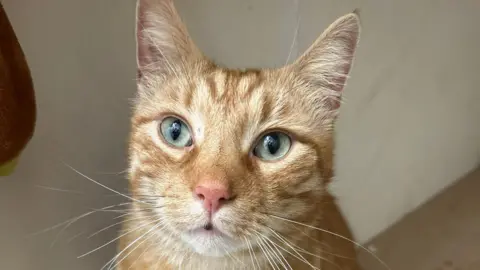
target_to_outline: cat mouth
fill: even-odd
[[[224,251],[218,247],[224,247],[226,248],[225,252],[230,251],[236,250],[239,243],[236,239],[231,237],[227,232],[223,231],[223,229],[213,222],[211,220],[207,223],[200,224],[193,228],[185,232],[182,236],[183,240],[187,242],[193,249],[197,253],[208,256],[221,257],[225,255]]]
[[[210,231],[214,229],[213,224],[210,222],[203,226],[203,229],[207,231]]]
[[[227,235],[221,231],[218,227],[216,227],[213,223],[209,222],[209,223],[195,229],[191,230],[190,231],[189,233],[193,235],[198,236],[215,237],[213,236],[220,237],[227,237]]]

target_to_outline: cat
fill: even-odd
[[[129,186],[132,202],[129,213],[125,218],[117,254],[111,262],[110,267],[122,270],[207,269],[285,269],[360,270],[351,232],[327,186],[333,177],[334,126],[341,103],[341,95],[351,68],[360,33],[360,20],[357,11],[344,15],[331,24],[306,52],[291,64],[275,69],[255,69],[237,70],[224,68],[207,59],[193,42],[174,6],[173,0],[138,0],[137,5],[137,96],[134,103],[129,148]]]

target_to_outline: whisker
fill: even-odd
[[[117,266],[124,260],[140,246],[145,242],[153,235],[156,235],[154,234],[147,236],[147,235],[153,232],[153,231],[161,226],[165,226],[163,222],[160,222],[162,218],[160,218],[156,220],[157,224],[153,226],[145,233],[132,242],[112,259],[110,264],[111,266],[107,269],[109,270],[113,269]],[[119,261],[117,262],[112,266],[113,262],[115,262],[127,249],[138,241],[145,237],[146,235],[147,237],[136,246],[129,252]],[[103,270],[105,266],[100,269]]]
[[[147,246],[137,258],[129,267],[127,270],[130,270],[143,255],[154,245],[157,243],[155,241],[151,241],[153,242]]]
[[[322,253],[323,252],[330,255],[340,258],[351,260],[355,260],[356,258],[351,257],[347,256],[343,256],[339,254],[334,253],[326,251],[327,250],[322,249]],[[312,240],[318,243],[319,244],[323,244],[323,243],[316,239],[312,237],[294,225],[293,226],[294,228],[307,237]],[[304,250],[307,254],[309,254],[308,251]],[[311,253],[310,255],[312,255]]]
[[[296,28],[294,34],[293,40],[291,44],[285,65],[286,65],[289,63],[291,56],[291,55],[296,44],[297,39],[300,25],[300,17],[298,17],[297,22]],[[294,3],[297,10],[297,14],[299,14],[298,10],[298,6],[299,4],[298,0],[294,0]]]
[[[259,235],[262,237],[259,240],[263,242],[265,244],[265,248],[269,249],[270,250],[272,255],[275,256],[276,259],[274,260],[281,263],[284,269],[288,269],[284,263],[284,262],[273,249],[271,244],[267,241],[266,242],[265,238],[269,238],[263,235]],[[286,260],[285,259],[281,253],[280,254],[284,260]],[[277,251],[279,250],[275,247]],[[288,262],[287,263],[288,265]]]
[[[79,233],[68,239],[67,242],[68,243],[72,242],[74,240],[85,233],[86,232],[82,232],[80,233]]]
[[[104,231],[116,226],[117,225],[125,223],[123,222],[125,221],[121,221],[119,222],[118,222],[103,228],[94,233],[89,235],[87,238],[89,239],[98,234],[99,234]]]
[[[157,268],[161,265],[160,264],[162,258],[160,255],[159,257],[156,264],[154,269],[157,270],[159,269]]]
[[[282,237],[282,241],[289,242],[287,243],[291,244],[292,248],[294,248],[300,252],[304,253],[319,259],[329,263],[337,268],[341,270],[341,267],[340,267],[332,261],[325,258],[321,256],[310,252],[289,241],[288,241],[286,237],[281,235],[279,232],[275,232],[278,234],[278,237]],[[323,250],[321,251],[328,254],[332,254]],[[267,226],[269,229],[274,231],[276,231],[271,228]]]
[[[157,221],[153,221],[142,225],[130,230],[125,233],[122,234],[102,245],[92,250],[77,257],[79,259],[88,255],[104,247],[129,234],[146,226],[156,222]]]
[[[87,238],[88,239],[89,239],[94,236],[99,234],[100,233],[118,225],[122,224],[128,221],[143,219],[147,219],[144,217],[135,217],[137,218],[133,218],[120,221],[106,227],[105,227],[94,233],[89,235]],[[113,219],[116,219],[120,217],[117,217]],[[129,215],[127,214],[129,213],[125,214],[125,215]],[[123,216],[125,216],[124,215],[120,215]]]
[[[244,265],[244,262],[240,260],[235,256],[228,251],[226,245],[224,243],[220,242],[224,250],[227,255],[228,256],[234,261],[238,262],[239,264]]]
[[[255,261],[254,261],[252,248],[250,246],[248,242],[248,238],[247,240],[246,236],[243,236],[243,239],[248,250],[250,259],[251,259],[251,263],[254,268],[254,270],[256,270],[256,268]]]
[[[105,175],[120,175],[124,174],[128,172],[128,169],[123,170],[118,172],[97,172],[94,174]]]
[[[290,255],[295,258],[303,262],[308,265],[314,269],[318,269],[309,263],[304,257],[300,255],[301,256],[296,255],[284,248],[280,245],[276,243],[269,239],[266,239],[272,242],[271,243],[277,247]],[[294,252],[298,254],[298,251],[296,249],[292,249],[293,251]]]
[[[269,215],[272,217],[281,220],[304,226],[313,229],[333,235],[349,242],[359,247],[375,258],[378,262],[382,264],[386,269],[391,270],[391,268],[382,260],[375,254],[367,248],[360,244],[348,238],[336,233],[310,225],[288,219],[281,217],[273,215]]]
[[[161,198],[168,198],[167,196],[159,195],[145,195],[139,194],[127,193],[126,193],[119,194],[108,194],[102,195],[108,197],[122,196],[126,195],[127,196],[136,196],[146,198],[154,198],[152,199]]]
[[[125,213],[123,214],[118,216],[112,219],[115,219],[113,220],[118,219],[124,217],[131,214],[132,213]]]
[[[269,246],[274,248],[281,257],[281,259],[279,258],[283,265],[285,269],[288,269],[293,270],[289,263],[283,255],[281,251],[276,247],[279,245],[275,245],[274,242],[269,239],[267,238],[269,237],[265,237],[265,238],[270,241],[265,241]],[[283,264],[284,261],[286,264],[287,265]],[[288,268],[285,266],[288,265]],[[271,244],[269,243],[267,242],[271,242]],[[282,261],[283,259],[283,262]]]
[[[269,255],[268,252],[267,253],[264,247],[264,244],[261,242],[257,242],[257,243],[265,257],[268,261],[270,265],[273,269],[278,269],[277,265],[275,264],[273,264],[272,260],[271,260]]]
[[[314,269],[319,269],[314,266],[302,255],[287,241],[281,237],[278,233],[273,230],[269,228],[275,237],[288,246],[294,252],[299,256],[294,255],[289,252],[289,254],[295,257],[301,261],[302,261]]]
[[[33,237],[40,234],[45,233],[49,231],[53,230],[62,226],[66,224],[75,219],[85,217],[96,212],[92,211],[91,211],[89,212],[81,215],[67,220],[52,226],[37,232],[32,233],[26,236],[28,238]],[[113,205],[105,207],[105,209],[112,208],[120,205]]]
[[[79,192],[79,191],[63,189],[51,187],[39,185],[35,185],[35,187],[43,189],[52,191],[56,191],[68,193],[72,194],[85,195],[83,192]]]
[[[264,248],[266,249],[269,254],[271,258],[275,263],[278,268],[278,260],[280,259],[270,247],[267,243],[263,238],[263,235],[261,235],[261,236],[258,240],[262,243]],[[284,264],[283,266],[285,267]],[[282,263],[283,265],[283,262]]]
[[[81,215],[66,222],[65,226],[60,231],[55,237],[53,241],[50,246],[51,249],[57,241],[59,236],[71,225],[79,220],[92,214],[101,211],[108,211],[106,210],[112,208],[126,204],[124,203],[120,203],[122,204],[113,205],[109,206],[96,210],[91,211]]]
[[[131,210],[127,209],[123,209],[107,210],[97,209],[93,208],[92,210],[96,212],[114,213],[124,213],[131,212]]]
[[[256,253],[251,242],[252,241],[250,241],[245,237],[247,236],[244,236],[245,240],[246,240],[247,244],[251,250],[257,266],[258,266],[258,269],[261,269],[260,264],[258,260],[258,258],[257,258],[255,253]]]
[[[136,199],[132,197],[126,195],[107,186],[100,183],[84,174],[77,170],[71,166],[65,163],[64,163],[65,165],[75,172],[81,176],[82,176],[88,180],[110,191],[126,198],[130,200],[135,201],[141,203],[148,204],[150,204]]]

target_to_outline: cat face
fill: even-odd
[[[318,215],[320,199],[332,172],[332,130],[339,105],[339,98],[349,71],[359,32],[358,17],[354,14],[345,15],[332,25],[301,58],[291,65],[275,70],[229,70],[217,66],[203,56],[190,39],[170,0],[139,0],[137,27],[138,61],[138,94],[133,115],[130,145],[130,170],[131,192],[138,201],[137,208],[144,213],[160,233],[181,241],[183,245],[200,254],[211,256],[222,256],[254,245],[264,237],[269,237],[276,233],[285,234],[291,228],[282,223],[282,218],[301,222]]]

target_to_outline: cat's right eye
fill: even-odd
[[[161,135],[167,143],[175,147],[179,148],[190,147],[193,143],[192,135],[190,129],[186,123],[180,119],[176,117],[166,117],[160,124],[159,130]]]
[[[287,154],[291,147],[292,143],[290,137],[286,134],[282,132],[272,132],[263,136],[257,144],[253,150],[253,154],[263,160],[268,161],[272,161],[277,160],[283,158]]]

